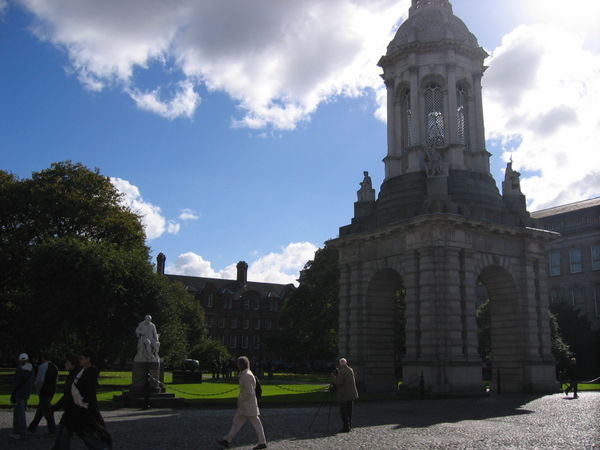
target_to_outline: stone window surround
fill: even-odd
[[[592,245],[590,248],[590,253],[592,270],[600,270],[600,245]]]
[[[583,271],[582,258],[582,254],[581,249],[572,247],[569,251],[570,273],[580,273]]]
[[[548,260],[549,266],[549,276],[557,276],[561,274],[561,254],[559,250],[554,250],[550,252]]]

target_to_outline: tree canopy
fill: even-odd
[[[314,259],[307,262],[299,277],[299,286],[294,292],[286,303],[282,311],[281,321],[283,329],[276,343],[271,343],[272,348],[277,347],[284,349],[286,357],[299,362],[308,363],[320,360],[329,360],[337,355],[339,277],[338,254],[336,249],[327,246],[316,251]]]
[[[167,361],[183,359],[192,346],[198,343],[206,334],[203,311],[182,288],[154,272],[140,218],[125,206],[119,193],[107,177],[80,164],[67,161],[52,164],[50,168],[32,174],[30,179],[19,180],[13,175],[0,170],[0,273],[2,284],[0,290],[0,310],[4,337],[14,341],[20,351],[36,352],[43,349],[61,353],[78,350],[82,345],[96,350],[100,356],[112,359],[119,357],[130,358],[134,356],[136,343],[134,331],[137,324],[148,313],[152,315],[161,335],[161,357]]]

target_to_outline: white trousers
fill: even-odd
[[[228,433],[224,438],[224,439],[231,443],[233,439],[246,422],[246,421],[250,421],[250,422],[254,428],[258,438],[258,444],[266,444],[266,440],[262,424],[258,416],[248,416],[242,415],[237,412],[236,411],[231,428]]]

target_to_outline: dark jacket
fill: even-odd
[[[68,376],[65,382],[64,387],[63,395],[54,406],[53,409],[58,409],[65,408],[66,410],[67,405],[71,405],[73,401],[71,395],[71,387],[74,379],[79,370],[80,369],[75,369],[70,371]]]
[[[32,364],[28,362],[17,368],[15,375],[15,380],[14,389],[13,393],[15,398],[24,399],[28,399],[34,387],[34,374]]]
[[[99,371],[94,365],[84,370],[80,378],[76,381],[76,385],[82,397],[84,402],[89,404],[89,408],[98,408],[97,403],[97,393]]]
[[[42,386],[40,387],[39,394],[40,396],[51,397],[55,394],[56,390],[58,371],[56,365],[49,361]]]
[[[93,433],[102,441],[106,443],[112,448],[112,440],[99,410],[96,395],[99,371],[96,367],[92,366],[84,370],[79,379],[76,377],[82,369],[76,369],[71,372],[65,384],[65,388],[64,395],[54,407],[64,406],[65,411],[61,421],[70,431],[77,433]],[[80,407],[74,402],[72,394],[72,387],[74,382],[82,397],[83,402],[88,404],[87,408]]]

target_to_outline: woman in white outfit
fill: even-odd
[[[226,436],[222,439],[216,442],[224,448],[228,448],[233,439],[245,423],[249,420],[256,432],[258,438],[258,442],[253,448],[253,450],[263,449],[267,448],[266,440],[263,428],[259,416],[260,412],[258,406],[255,390],[256,386],[256,380],[254,375],[250,369],[250,363],[248,358],[244,356],[240,356],[237,360],[239,372],[239,379],[240,393],[237,402],[237,409],[231,428]]]

